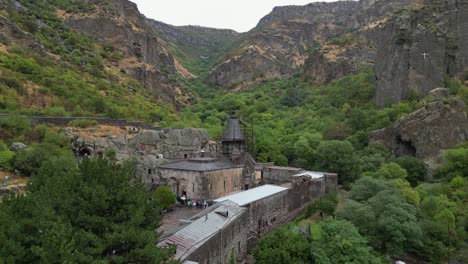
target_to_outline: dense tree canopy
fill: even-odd
[[[0,244],[0,255],[6,263],[125,263],[161,263],[169,253],[156,247],[158,235],[155,231],[160,222],[160,207],[150,199],[150,195],[139,181],[132,181],[133,169],[129,166],[115,165],[106,160],[84,160],[77,166],[75,162],[67,158],[59,158],[58,160],[45,162],[33,179],[28,195],[6,198],[0,205],[0,238],[4,238]]]
[[[380,259],[373,254],[372,250],[368,245],[366,239],[361,236],[354,225],[346,221],[331,221],[326,223],[321,227],[320,238],[312,242],[312,253],[316,264],[353,263],[372,264],[383,263]]]

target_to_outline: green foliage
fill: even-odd
[[[315,261],[314,263],[326,264],[339,263],[383,263],[380,259],[374,255],[371,248],[367,244],[366,239],[361,236],[355,226],[349,222],[345,221],[331,221],[324,224],[321,228],[321,235],[319,239],[312,242],[312,251]]]
[[[117,155],[117,150],[114,148],[107,148],[104,152],[104,154],[105,158],[109,159],[111,161],[116,161]]]
[[[24,135],[30,132],[31,130],[31,124],[29,119],[21,117],[13,116],[11,117],[0,117],[0,138],[5,139],[11,139],[15,138],[20,135]]]
[[[406,179],[410,182],[411,186],[413,187],[417,186],[419,182],[423,182],[426,180],[427,174],[427,169],[424,163],[420,160],[416,158],[404,156],[405,157],[400,157],[394,160],[394,162],[401,166],[402,168],[406,170],[408,175],[407,175]]]
[[[390,180],[391,179],[406,179],[406,178],[408,174],[406,170],[402,168],[399,164],[392,162],[391,162],[382,166],[378,171],[373,174],[373,176],[378,177],[379,177]]]
[[[441,178],[443,177],[449,179],[454,178],[458,176],[468,177],[468,148],[462,146],[459,148],[448,150],[445,154],[445,158],[446,160],[443,165],[438,168],[435,173],[435,177]]]
[[[77,119],[69,122],[68,125],[74,127],[86,128],[96,126],[98,125],[98,122],[96,120],[82,119]]]
[[[311,215],[317,212],[319,213],[322,218],[325,216],[333,216],[336,208],[336,204],[332,201],[326,199],[320,198],[308,207],[307,215]]]
[[[349,184],[360,176],[361,170],[360,160],[356,155],[355,151],[353,147],[349,142],[343,141],[322,141],[315,152],[316,162],[317,166],[322,170],[326,171],[330,171],[338,173],[339,177],[339,182],[343,184]]]
[[[61,59],[54,61],[30,49],[13,46],[8,46],[8,53],[0,52],[0,69],[4,75],[0,79],[0,111],[9,113],[33,115],[70,116],[103,116],[121,118],[127,118],[150,122],[154,122],[153,117],[156,112],[160,116],[158,122],[176,111],[168,104],[159,100],[155,95],[144,89],[142,84],[131,79],[122,74],[106,71],[104,64],[108,62],[116,62],[122,58],[122,54],[108,47],[96,44],[90,37],[76,32],[64,25],[61,19],[56,16],[56,9],[62,9],[68,12],[88,12],[94,10],[94,5],[88,1],[58,0],[43,1],[39,2],[35,1],[21,0],[20,4],[25,7],[9,13],[9,17],[23,29],[32,33],[40,45],[44,45],[48,52]]]
[[[279,229],[272,234],[264,237],[258,242],[253,251],[253,255],[256,263],[262,264],[279,263],[277,264],[302,263],[312,263],[311,251],[309,238],[306,237],[295,230],[294,227],[285,227]]]
[[[392,183],[396,185],[400,191],[400,194],[408,203],[413,205],[418,208],[420,204],[420,198],[419,194],[416,190],[412,189],[409,182],[403,179],[400,178],[392,180]]]
[[[84,160],[78,165],[70,158],[60,158],[56,160],[44,162],[30,186],[27,195],[7,198],[0,205],[0,256],[8,263],[160,263],[167,258],[169,252],[156,247],[158,235],[155,231],[161,221],[159,207],[151,201],[150,195],[143,185],[137,181],[130,181],[134,170],[128,166],[116,165],[102,159],[94,160]]]
[[[387,184],[382,180],[372,180],[363,178],[355,184],[351,190],[350,198],[357,197],[362,201],[349,200],[345,203],[345,207],[337,211],[337,218],[347,220],[351,222],[358,228],[360,233],[364,235],[371,241],[371,245],[382,253],[387,253],[391,255],[399,255],[409,246],[417,245],[422,235],[421,229],[417,222],[416,213],[416,208],[402,199],[398,191],[392,186]],[[366,195],[360,195],[356,189],[356,185],[360,191],[367,182],[373,182],[374,184],[371,192]]]
[[[13,169],[13,163],[12,165],[15,155],[15,153],[6,148],[4,144],[0,142],[0,169],[3,170],[8,171],[12,171]]]
[[[366,177],[362,177],[354,183],[349,193],[349,198],[356,201],[360,202],[364,202],[368,200],[382,191],[387,190],[394,190],[395,186],[389,182],[383,179],[378,178]]]
[[[160,186],[153,192],[152,196],[157,205],[158,205],[164,209],[168,208],[176,202],[175,195],[168,187],[164,186]]]

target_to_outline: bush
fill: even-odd
[[[26,94],[26,90],[21,81],[14,77],[11,77],[3,76],[0,78],[0,82],[13,89],[20,95],[24,95]]]
[[[31,150],[27,150],[23,149],[16,153],[15,158],[13,161],[14,168],[26,175],[29,176],[35,175],[39,170],[44,162],[60,157],[65,156],[71,156],[71,151],[63,149],[56,145],[49,143],[40,143],[42,144],[37,144],[32,147]]]
[[[77,120],[73,120],[68,123],[68,126],[75,127],[85,128],[97,126],[98,124],[99,123],[95,120],[83,119],[75,119]]]
[[[424,163],[420,160],[416,158],[412,157],[400,157],[393,161],[402,167],[402,168],[406,170],[408,174],[406,178],[411,185],[413,187],[417,186],[419,182],[422,182],[426,180],[427,173],[427,169]]]
[[[0,151],[0,169],[7,171],[12,171],[13,169],[12,162],[15,156],[15,154],[14,152],[7,149],[6,150]]]
[[[153,194],[153,198],[158,206],[160,206],[165,209],[166,209],[172,205],[176,202],[174,193],[167,187],[165,186],[159,186],[154,192]]]

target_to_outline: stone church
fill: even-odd
[[[252,157],[247,153],[246,140],[242,131],[241,125],[239,119],[233,115],[227,121],[223,131],[220,149],[221,151],[213,157],[205,157],[204,151],[200,152],[198,157],[184,159],[171,162],[158,166],[157,183],[168,186],[172,191],[180,196],[184,195],[189,198],[200,200],[212,200],[233,193],[252,188],[255,184],[255,170],[256,164]]]

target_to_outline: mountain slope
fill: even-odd
[[[165,45],[174,55],[180,63],[192,73],[198,75],[208,72],[215,62],[220,59],[231,46],[240,38],[241,34],[229,29],[218,29],[196,26],[174,26],[153,20],[146,21],[151,27],[159,32],[160,38],[164,41]]]
[[[125,73],[125,69],[117,68],[127,59],[127,54],[111,46],[97,43],[93,39],[68,28],[59,17],[70,16],[74,13],[88,13],[95,12],[96,8],[92,3],[63,0],[54,0],[38,2],[1,0],[0,27],[0,108],[2,112],[14,113],[58,115],[103,115],[113,117],[125,117],[150,121],[158,121],[175,112],[173,107],[158,98],[166,99],[161,90],[151,90],[145,87]],[[159,60],[161,67],[170,63]]]
[[[250,85],[254,82],[270,78],[282,78],[298,74],[321,83],[326,83],[344,76],[357,73],[361,68],[370,67],[375,71],[376,87],[376,102],[379,107],[387,103],[398,103],[414,95],[423,96],[433,89],[444,85],[444,80],[448,77],[461,77],[467,69],[468,52],[466,43],[468,28],[467,16],[462,15],[468,13],[468,2],[461,0],[362,0],[321,3],[314,3],[304,6],[294,6],[278,7],[260,21],[256,28],[247,33],[239,47],[233,50],[222,63],[213,68],[208,77],[208,82],[215,86],[230,90],[241,89]]]
[[[386,7],[370,12],[362,12],[374,6],[373,2],[368,1],[354,2],[356,1],[324,2],[311,3],[305,6],[294,6],[276,7],[270,14],[263,18],[253,30],[248,33],[246,39],[239,48],[227,57],[223,63],[214,68],[208,79],[210,83],[219,86],[232,86],[266,78],[287,77],[297,72],[304,63],[311,51],[325,44],[333,38],[356,30],[378,19],[384,14],[392,12],[406,5],[411,1],[400,0],[391,2],[387,1]]]

